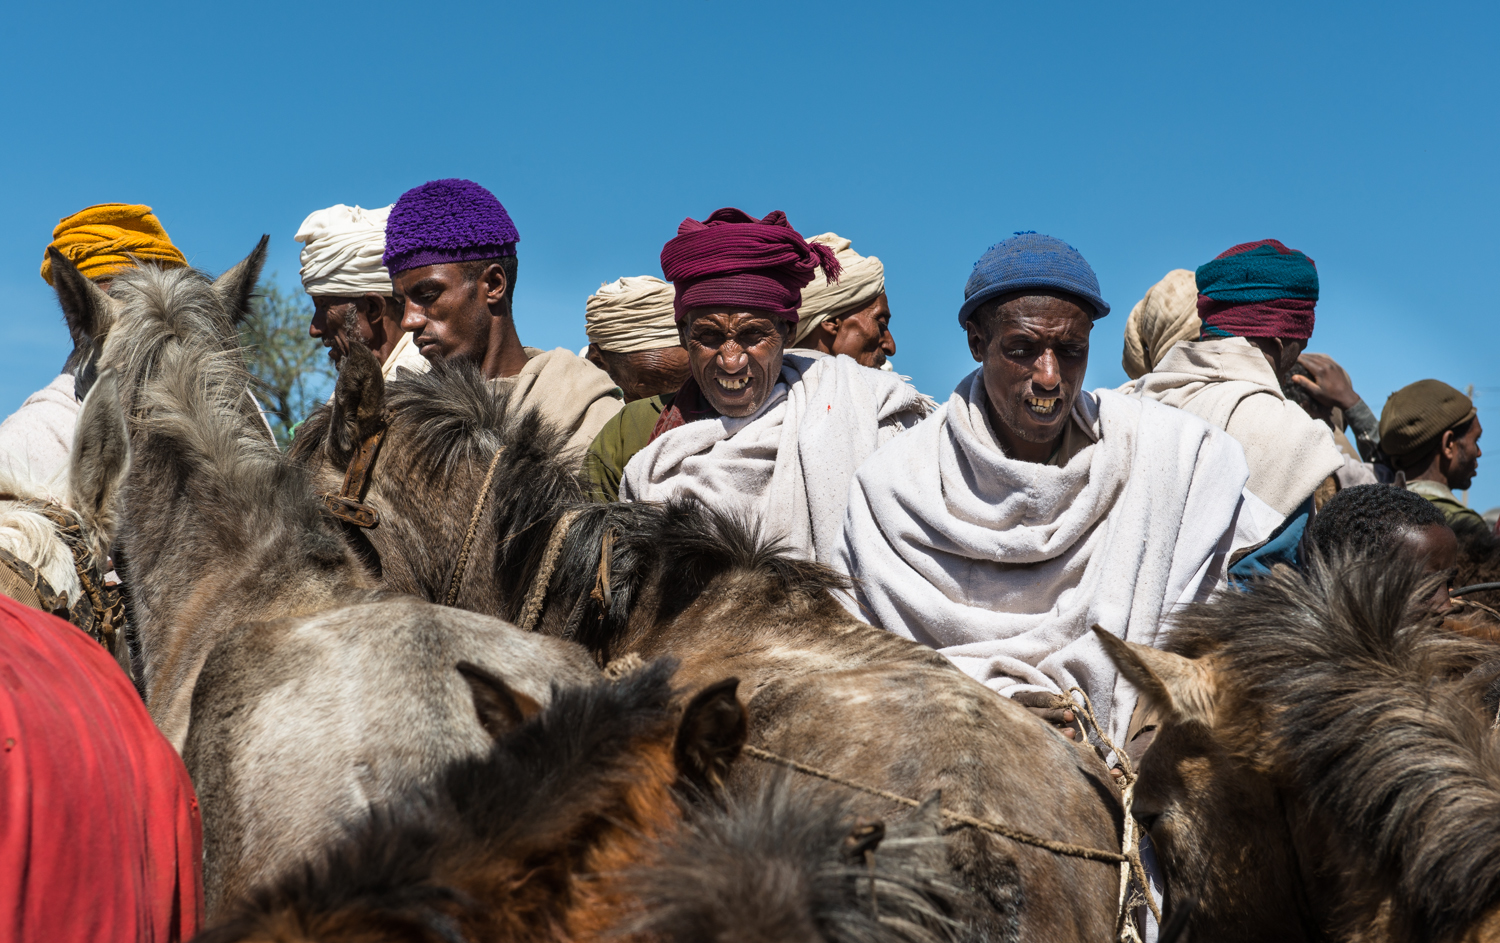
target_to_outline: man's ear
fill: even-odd
[[[1440,441],[1440,453],[1443,459],[1451,463],[1457,460],[1459,456],[1458,438],[1453,429],[1443,431]]]
[[[508,286],[508,280],[503,266],[499,262],[489,264],[481,277],[481,282],[486,295],[487,304],[494,305],[502,303]]]
[[[117,376],[113,370],[105,370],[97,379],[82,406],[76,426],[69,464],[69,503],[82,520],[90,538],[96,559],[103,561],[117,534],[121,507],[121,491],[129,472],[131,453],[128,431],[121,403]]]
[[[674,760],[681,776],[692,784],[706,791],[713,791],[721,787],[731,765],[739,755],[748,737],[748,714],[736,695],[739,679],[728,678],[709,686],[698,693],[687,705],[680,723],[674,747]]]
[[[76,266],[54,247],[49,246],[47,250],[53,276],[53,285],[75,348],[90,349],[93,345],[102,343],[114,322],[117,304],[108,294],[82,274]]]
[[[1212,728],[1215,717],[1216,686],[1211,670],[1200,660],[1190,659],[1147,646],[1124,641],[1096,624],[1092,629],[1108,655],[1122,675],[1136,687],[1143,697],[1178,722],[1196,722]]]
[[[231,314],[233,323],[238,325],[250,315],[250,302],[266,258],[269,236],[263,235],[257,245],[247,257],[213,281],[213,287],[223,300],[226,308]]]
[[[986,350],[988,345],[982,328],[977,317],[971,317],[965,323],[968,345],[974,361],[983,363]]]
[[[377,430],[383,420],[383,378],[380,365],[372,352],[356,339],[348,348],[339,365],[339,372],[335,387],[329,433],[326,441],[327,457],[333,466],[340,469],[346,468],[357,445]]]
[[[468,662],[459,662],[455,668],[469,685],[476,713],[481,726],[497,741],[540,712],[541,707],[534,699],[510,687],[506,682],[482,667]]]

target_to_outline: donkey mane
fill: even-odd
[[[670,739],[676,723],[671,682],[676,662],[663,658],[621,679],[555,690],[549,706],[498,741],[488,755],[454,762],[436,784],[415,790],[401,802],[377,809],[350,829],[346,841],[252,895],[226,923],[199,938],[202,942],[248,939],[270,926],[310,927],[327,920],[344,927],[399,924],[419,931],[402,938],[455,940],[454,916],[519,922],[549,918],[524,904],[489,915],[493,902],[475,899],[464,878],[492,883],[497,873],[492,858],[514,862],[512,874],[500,883],[524,898],[526,884],[543,885],[553,895],[566,874],[610,826],[634,831],[649,823],[634,820],[624,795],[641,782],[643,763],[662,775],[671,772]],[[668,746],[652,751],[653,740]]]
[[[1288,570],[1268,575],[1246,593],[1232,593],[1179,615],[1169,648],[1190,658],[1213,654],[1217,668],[1247,700],[1265,706],[1263,721],[1276,766],[1285,769],[1312,813],[1327,816],[1346,848],[1342,865],[1391,893],[1402,929],[1413,939],[1449,940],[1500,902],[1500,754],[1495,751],[1478,693],[1466,690],[1487,680],[1453,681],[1493,656],[1493,646],[1444,632],[1422,604],[1437,585],[1402,558],[1314,559],[1305,577]]]
[[[106,343],[105,361],[119,372],[127,409],[144,441],[135,453],[142,468],[214,496],[212,519],[198,521],[205,530],[235,547],[264,540],[267,533],[298,533],[318,561],[334,567],[344,560],[344,550],[313,502],[307,471],[281,454],[260,421],[250,393],[256,383],[248,372],[233,326],[235,318],[206,276],[194,270],[143,266],[119,274],[110,293],[120,304],[119,318]]]

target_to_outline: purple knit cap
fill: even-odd
[[[410,269],[438,264],[482,260],[515,255],[519,235],[508,213],[492,193],[482,186],[469,180],[451,178],[429,182],[405,192],[392,208],[386,224],[383,263],[392,276]]]

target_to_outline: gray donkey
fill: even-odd
[[[52,258],[60,298],[71,322],[109,325],[100,367],[116,371],[133,454],[117,548],[137,633],[147,705],[162,732],[181,750],[199,795],[204,826],[205,890],[209,912],[320,850],[369,809],[429,780],[450,761],[486,751],[493,738],[476,720],[470,690],[454,665],[476,663],[541,704],[549,701],[553,684],[583,684],[599,676],[589,656],[572,644],[518,631],[498,619],[441,607],[381,589],[322,517],[303,470],[281,456],[258,417],[233,325],[246,310],[266,251],[264,238],[248,258],[213,282],[194,270],[142,266],[119,275],[107,296],[58,254]]]

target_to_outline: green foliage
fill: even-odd
[[[336,372],[323,345],[309,336],[308,329],[313,313],[311,302],[300,289],[290,292],[283,290],[274,275],[262,281],[259,294],[253,299],[251,316],[241,325],[239,331],[250,371],[259,383],[262,403],[278,443],[284,448],[290,443],[293,427],[329,397],[336,377]]]

